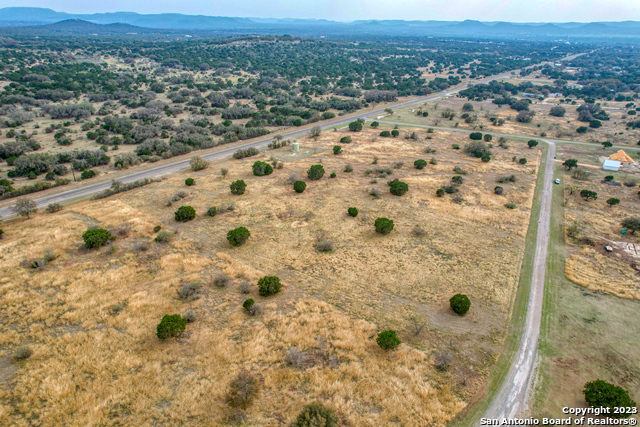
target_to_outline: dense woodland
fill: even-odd
[[[593,46],[540,42],[465,41],[410,38],[358,41],[303,39],[287,36],[251,36],[208,40],[167,42],[112,38],[0,39],[0,121],[5,139],[0,145],[0,159],[14,168],[8,171],[8,178],[45,176],[52,183],[63,184],[70,167],[80,171],[110,163],[119,168],[189,153],[190,151],[261,136],[283,127],[300,126],[332,118],[379,103],[395,101],[398,97],[424,96],[470,80],[555,60],[571,54],[592,50]],[[596,48],[594,53],[578,57],[570,65],[579,71],[559,71],[550,65],[537,65],[555,84],[542,87],[527,83],[519,85],[493,82],[487,85],[475,85],[460,95],[477,100],[490,98],[520,111],[529,109],[524,101],[516,97],[524,92],[540,93],[561,92],[573,104],[582,97],[588,104],[600,99],[635,100],[640,90],[640,51],[627,47]],[[94,149],[75,149],[55,154],[43,151],[33,135],[50,133],[59,146],[72,146],[76,140],[95,141]],[[0,188],[0,198],[15,194],[6,178]],[[136,144],[134,152],[105,154],[123,145]],[[589,106],[585,120],[608,119]],[[48,123],[40,128],[41,119]]]

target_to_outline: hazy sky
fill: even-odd
[[[232,0],[228,1],[196,0],[185,1],[167,0],[106,0],[99,2],[83,0],[2,0],[2,6],[27,6],[44,7],[72,13],[83,13],[129,11],[141,13],[157,13],[170,12],[219,16],[293,18],[320,18],[344,21],[363,19],[450,20],[475,19],[485,21],[533,22],[606,21],[640,20],[640,2],[636,0],[311,0]]]

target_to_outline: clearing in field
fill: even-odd
[[[257,160],[269,161],[269,153],[215,165],[201,171],[185,173],[111,198],[81,203],[58,212],[3,224],[4,239],[0,240],[0,316],[6,326],[0,334],[0,424],[118,424],[217,425],[246,419],[257,426],[290,423],[306,403],[317,400],[334,409],[344,425],[445,425],[478,393],[499,354],[509,322],[520,270],[540,151],[510,140],[507,148],[492,147],[492,160],[486,163],[451,147],[453,143],[462,147],[471,140],[446,132],[427,133],[418,129],[414,140],[403,130],[398,138],[380,138],[377,131],[350,133],[352,144],[337,143],[347,132],[324,132],[318,140],[300,139],[303,148],[312,147],[325,151],[288,162],[268,176],[253,177],[250,166]],[[231,379],[244,369],[259,380],[258,396],[244,412],[229,408],[227,400]],[[183,314],[191,309],[197,315],[182,337],[158,340],[155,327],[166,314]],[[94,226],[111,230],[117,239],[101,249],[83,249],[81,235]],[[280,277],[283,291],[271,297],[258,296],[257,280],[266,275]],[[460,318],[449,309],[449,298],[457,293],[467,294],[473,303],[468,315]],[[403,343],[393,351],[383,351],[375,342],[378,331],[395,330]],[[242,247],[231,247],[225,238],[229,230],[244,225],[252,235]],[[376,234],[373,224],[377,217],[390,217],[396,224],[390,235]],[[174,213],[182,204],[194,207],[196,219],[183,223],[174,221]],[[450,350],[455,362],[442,372],[434,366],[435,353]],[[387,182],[396,178],[409,184],[409,191],[400,198],[390,194]],[[312,164],[322,164],[326,174],[318,181],[307,180],[306,172]],[[249,297],[262,307],[262,313],[249,317],[241,304]],[[231,195],[228,184],[241,178],[248,184],[244,195]],[[34,354],[24,361],[11,361],[18,346],[29,346]],[[195,284],[192,298],[178,298],[183,284]],[[300,195],[292,190],[291,180],[304,180],[308,187]],[[155,242],[159,228],[172,234],[163,242]],[[316,243],[330,242],[334,249],[319,253]],[[438,198],[435,191],[445,185],[453,192]],[[423,170],[412,167],[417,158],[429,162]],[[358,207],[358,217],[347,216],[348,207]],[[219,212],[211,218],[204,213],[214,205]],[[195,186],[184,186],[187,177],[195,178]],[[341,145],[342,154],[333,155],[333,145]],[[220,166],[229,170],[225,177],[217,173]],[[526,165],[512,160],[527,157]]]

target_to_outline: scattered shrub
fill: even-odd
[[[401,196],[405,194],[408,190],[408,184],[405,183],[401,181],[392,181],[389,183],[391,195],[392,194],[396,196]]]
[[[245,409],[250,406],[250,405],[257,396],[259,392],[259,382],[255,377],[246,370],[242,370],[232,379],[227,396],[227,401],[230,407]]]
[[[84,170],[81,174],[81,179],[89,179],[95,176],[96,175],[94,171],[90,169],[86,169],[88,170]]]
[[[358,209],[354,207],[350,207],[349,209],[348,207],[348,214],[352,217],[356,217],[358,214]]]
[[[353,167],[349,164],[348,163],[345,167],[344,172],[351,172],[353,171]]]
[[[200,283],[196,282],[189,283],[184,283],[178,288],[177,293],[179,298],[183,300],[191,300],[198,299],[201,294],[201,287]]]
[[[363,127],[361,122],[359,121],[354,121],[349,123],[349,130],[353,132],[357,132],[361,131]]]
[[[273,169],[271,165],[265,162],[260,161],[256,161],[253,165],[252,167],[253,173],[255,176],[262,176],[269,175],[273,173]]]
[[[110,232],[104,229],[98,229],[90,229],[85,232],[82,237],[85,243],[85,247],[90,249],[102,247],[104,245],[109,241],[115,240],[115,239]]]
[[[471,305],[471,303],[469,299],[466,295],[462,294],[455,294],[450,300],[450,305],[453,311],[460,316],[464,316],[468,311]]]
[[[185,180],[185,184],[188,186],[191,186],[195,184],[195,180],[192,178],[188,178]]]
[[[381,348],[385,350],[391,350],[397,347],[401,343],[399,339],[398,339],[394,330],[388,330],[379,333],[377,337],[376,341]]]
[[[59,211],[63,209],[63,206],[59,203],[51,203],[53,204],[49,204],[46,208],[46,212],[49,213],[54,213]]]
[[[214,217],[217,213],[217,207],[213,206],[207,209],[206,215],[210,217]]]
[[[369,192],[370,195],[376,199],[379,199],[380,197],[380,191],[378,189],[372,188]]]
[[[384,217],[381,217],[376,219],[374,224],[376,232],[385,235],[389,234],[393,229],[394,227],[394,223],[393,221],[389,219]]]
[[[257,148],[253,147],[249,147],[249,148],[237,150],[233,155],[234,160],[235,159],[241,159],[246,157],[250,157],[259,154],[259,150]]]
[[[351,143],[352,141],[351,136],[345,136],[340,139],[340,143]]]
[[[454,194],[458,192],[459,190],[456,185],[451,184],[453,185],[446,185],[441,188],[448,194]]]
[[[333,243],[330,241],[325,239],[315,243],[314,247],[317,252],[321,252],[325,253],[328,252],[332,252],[334,249]]]
[[[508,203],[504,205],[506,206],[505,207],[509,209],[516,209],[517,205],[514,203]]]
[[[160,231],[162,227],[159,225],[158,225],[153,228],[153,232],[156,233]]]
[[[26,346],[22,346],[17,348],[12,358],[16,361],[21,361],[30,358],[33,353],[30,347]]]
[[[447,350],[441,350],[436,352],[434,356],[434,363],[437,369],[441,371],[446,371],[450,365],[454,362],[454,358],[451,352]]]
[[[182,206],[174,213],[175,221],[182,222],[187,222],[194,219],[196,215],[195,209],[190,206]]]
[[[247,240],[250,236],[250,233],[248,229],[244,227],[239,227],[231,230],[227,233],[227,239],[231,245],[237,247],[243,245]]]
[[[417,169],[422,169],[427,166],[427,162],[426,161],[422,159],[417,159],[419,160],[414,161],[414,167]]]
[[[278,277],[274,276],[266,276],[261,278],[258,282],[259,294],[264,297],[270,296],[275,294],[280,291],[282,286]]]
[[[494,193],[497,195],[502,195],[504,191],[503,187],[497,186],[494,189]]]
[[[244,301],[242,305],[244,309],[248,311],[250,307],[254,305],[255,303],[253,299],[249,298]]]
[[[162,231],[157,234],[155,241],[158,243],[165,244],[170,242],[172,238],[172,234],[168,231]]]
[[[322,165],[317,164],[319,165],[312,165],[308,171],[307,170],[308,178],[311,180],[318,180],[322,178],[325,172],[322,166]]]
[[[163,340],[170,337],[180,337],[186,328],[187,320],[178,314],[172,315],[164,315],[160,322],[157,326],[156,334],[158,338]]]
[[[464,148],[464,152],[470,155],[478,158],[482,158],[484,156],[490,156],[491,152],[487,145],[482,141],[473,141],[468,144],[466,144]]]
[[[330,178],[336,178],[337,176],[338,175],[334,172],[333,171],[330,175]]]
[[[189,323],[190,323],[194,322],[197,318],[197,314],[193,310],[189,310],[185,312],[182,317]]]
[[[334,155],[337,155],[342,153],[342,147],[338,145],[336,145],[333,147],[333,151]]]
[[[464,178],[462,176],[458,175],[454,176],[453,176],[451,180],[453,184],[460,185],[464,182]]]
[[[442,188],[438,189],[437,189],[436,193],[437,197],[443,197],[445,193],[445,190]]]
[[[244,193],[247,185],[246,184],[243,180],[236,180],[230,184],[230,189],[232,194],[239,195],[245,194]]]
[[[325,407],[320,403],[316,402],[305,406],[291,427],[338,427],[338,419],[330,408]]]
[[[231,281],[230,277],[227,275],[223,273],[216,275],[214,279],[213,278],[213,282],[217,287],[221,287],[223,288],[228,287]]]
[[[209,166],[209,162],[199,156],[194,156],[190,161],[190,166],[192,171],[199,171],[205,169]]]
[[[519,162],[521,165],[525,165],[527,163],[527,159],[525,158],[521,158],[520,157]]]
[[[303,181],[298,181],[300,180],[296,181],[295,181],[293,185],[293,189],[298,193],[300,193],[304,192],[306,188],[306,183]]]
[[[249,283],[245,282],[244,282],[240,285],[239,289],[242,294],[249,294],[251,291],[251,286]]]

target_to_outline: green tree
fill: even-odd
[[[392,181],[389,183],[391,195],[392,194],[396,196],[401,196],[405,194],[408,190],[408,186],[409,185],[404,182],[400,181]]]
[[[312,165],[308,171],[307,170],[308,178],[311,180],[318,180],[322,178],[325,172],[323,166],[319,164],[317,165]]]
[[[586,201],[593,200],[597,199],[597,193],[593,191],[585,189],[580,192],[580,196]]]
[[[470,133],[470,136],[469,134],[470,139],[480,141],[478,140],[482,140],[483,134],[479,132],[472,132],[474,133]]]
[[[250,236],[249,230],[245,227],[241,227],[243,226],[230,230],[227,234],[227,239],[231,245],[237,247],[243,245],[247,240]]]
[[[175,220],[179,222],[186,222],[194,219],[196,215],[195,209],[190,206],[181,206],[174,214]]]
[[[399,131],[396,129],[392,130],[391,133],[392,137],[395,137],[399,136]]]
[[[379,136],[380,135],[382,137],[390,137],[391,135],[392,134],[388,131],[387,130],[380,132]]]
[[[578,160],[576,159],[567,159],[566,161],[561,164],[570,171],[573,167],[578,167]]]
[[[305,191],[306,187],[306,183],[302,181],[298,180],[299,181],[295,181],[293,185],[293,189],[298,193],[301,193]]]
[[[604,141],[603,143],[602,141],[603,149],[604,149],[612,147],[614,145],[609,141]]]
[[[354,121],[349,123],[349,130],[353,132],[358,132],[362,130],[362,123],[359,121]]]
[[[253,165],[252,167],[253,173],[255,176],[261,176],[270,175],[273,171],[273,169],[271,165],[265,162],[260,161],[256,161]]]
[[[104,246],[108,241],[113,241],[115,239],[108,230],[97,228],[99,229],[90,229],[85,232],[82,236],[85,244],[85,247],[90,249],[97,248]]]
[[[602,380],[598,380],[585,383],[583,391],[587,404],[592,407],[601,407],[610,408],[609,416],[613,418],[628,418],[632,415],[629,413],[615,413],[613,408],[619,408],[636,407],[636,403],[630,398],[628,391],[620,387]]]
[[[348,207],[348,214],[352,217],[356,217],[358,214],[358,209],[354,207],[350,207],[349,209]]]
[[[618,205],[620,203],[620,199],[614,198],[610,198],[607,200],[607,204],[609,204],[611,208],[612,207],[615,205]]]
[[[395,330],[388,330],[379,333],[376,341],[381,348],[385,350],[393,350],[402,342],[397,338]]]
[[[417,159],[419,160],[414,161],[414,167],[417,169],[422,169],[427,166],[427,162],[426,161],[422,159]]]
[[[586,133],[588,130],[588,128],[584,126],[581,126],[576,129],[576,131],[577,133],[582,134]]]
[[[599,128],[602,126],[602,122],[600,120],[594,119],[589,122],[589,127],[594,128]]]
[[[244,193],[247,185],[246,184],[243,180],[236,180],[230,184],[230,189],[232,194],[239,195],[245,194]]]
[[[373,121],[370,125],[373,129],[377,129],[379,126],[379,122],[375,121]]]
[[[539,141],[535,140],[529,140],[528,143],[527,142],[529,148],[531,148],[536,147],[539,143]]]
[[[394,223],[393,221],[389,219],[384,217],[381,217],[376,219],[374,224],[376,232],[385,235],[389,234],[393,229],[394,227]]]
[[[628,217],[630,218],[625,218],[621,223],[621,224],[625,229],[630,230],[634,235],[637,230],[640,230],[640,217]]]
[[[492,136],[491,134],[485,134],[483,137],[484,141],[489,142],[491,142],[493,137]]]
[[[158,338],[163,340],[170,337],[180,337],[186,328],[187,320],[177,313],[172,315],[164,315],[159,324],[157,325],[156,334]]]
[[[520,164],[525,165],[527,163],[527,159],[525,158],[520,158],[519,161]]]
[[[192,178],[188,178],[185,180],[185,184],[188,186],[191,186],[195,184],[195,180]]]
[[[263,276],[258,282],[259,294],[264,297],[270,296],[275,294],[280,291],[282,286],[279,278],[275,276]]]
[[[460,316],[464,316],[468,311],[471,305],[471,303],[469,299],[466,295],[462,294],[455,294],[450,300],[450,306],[454,312]]]

